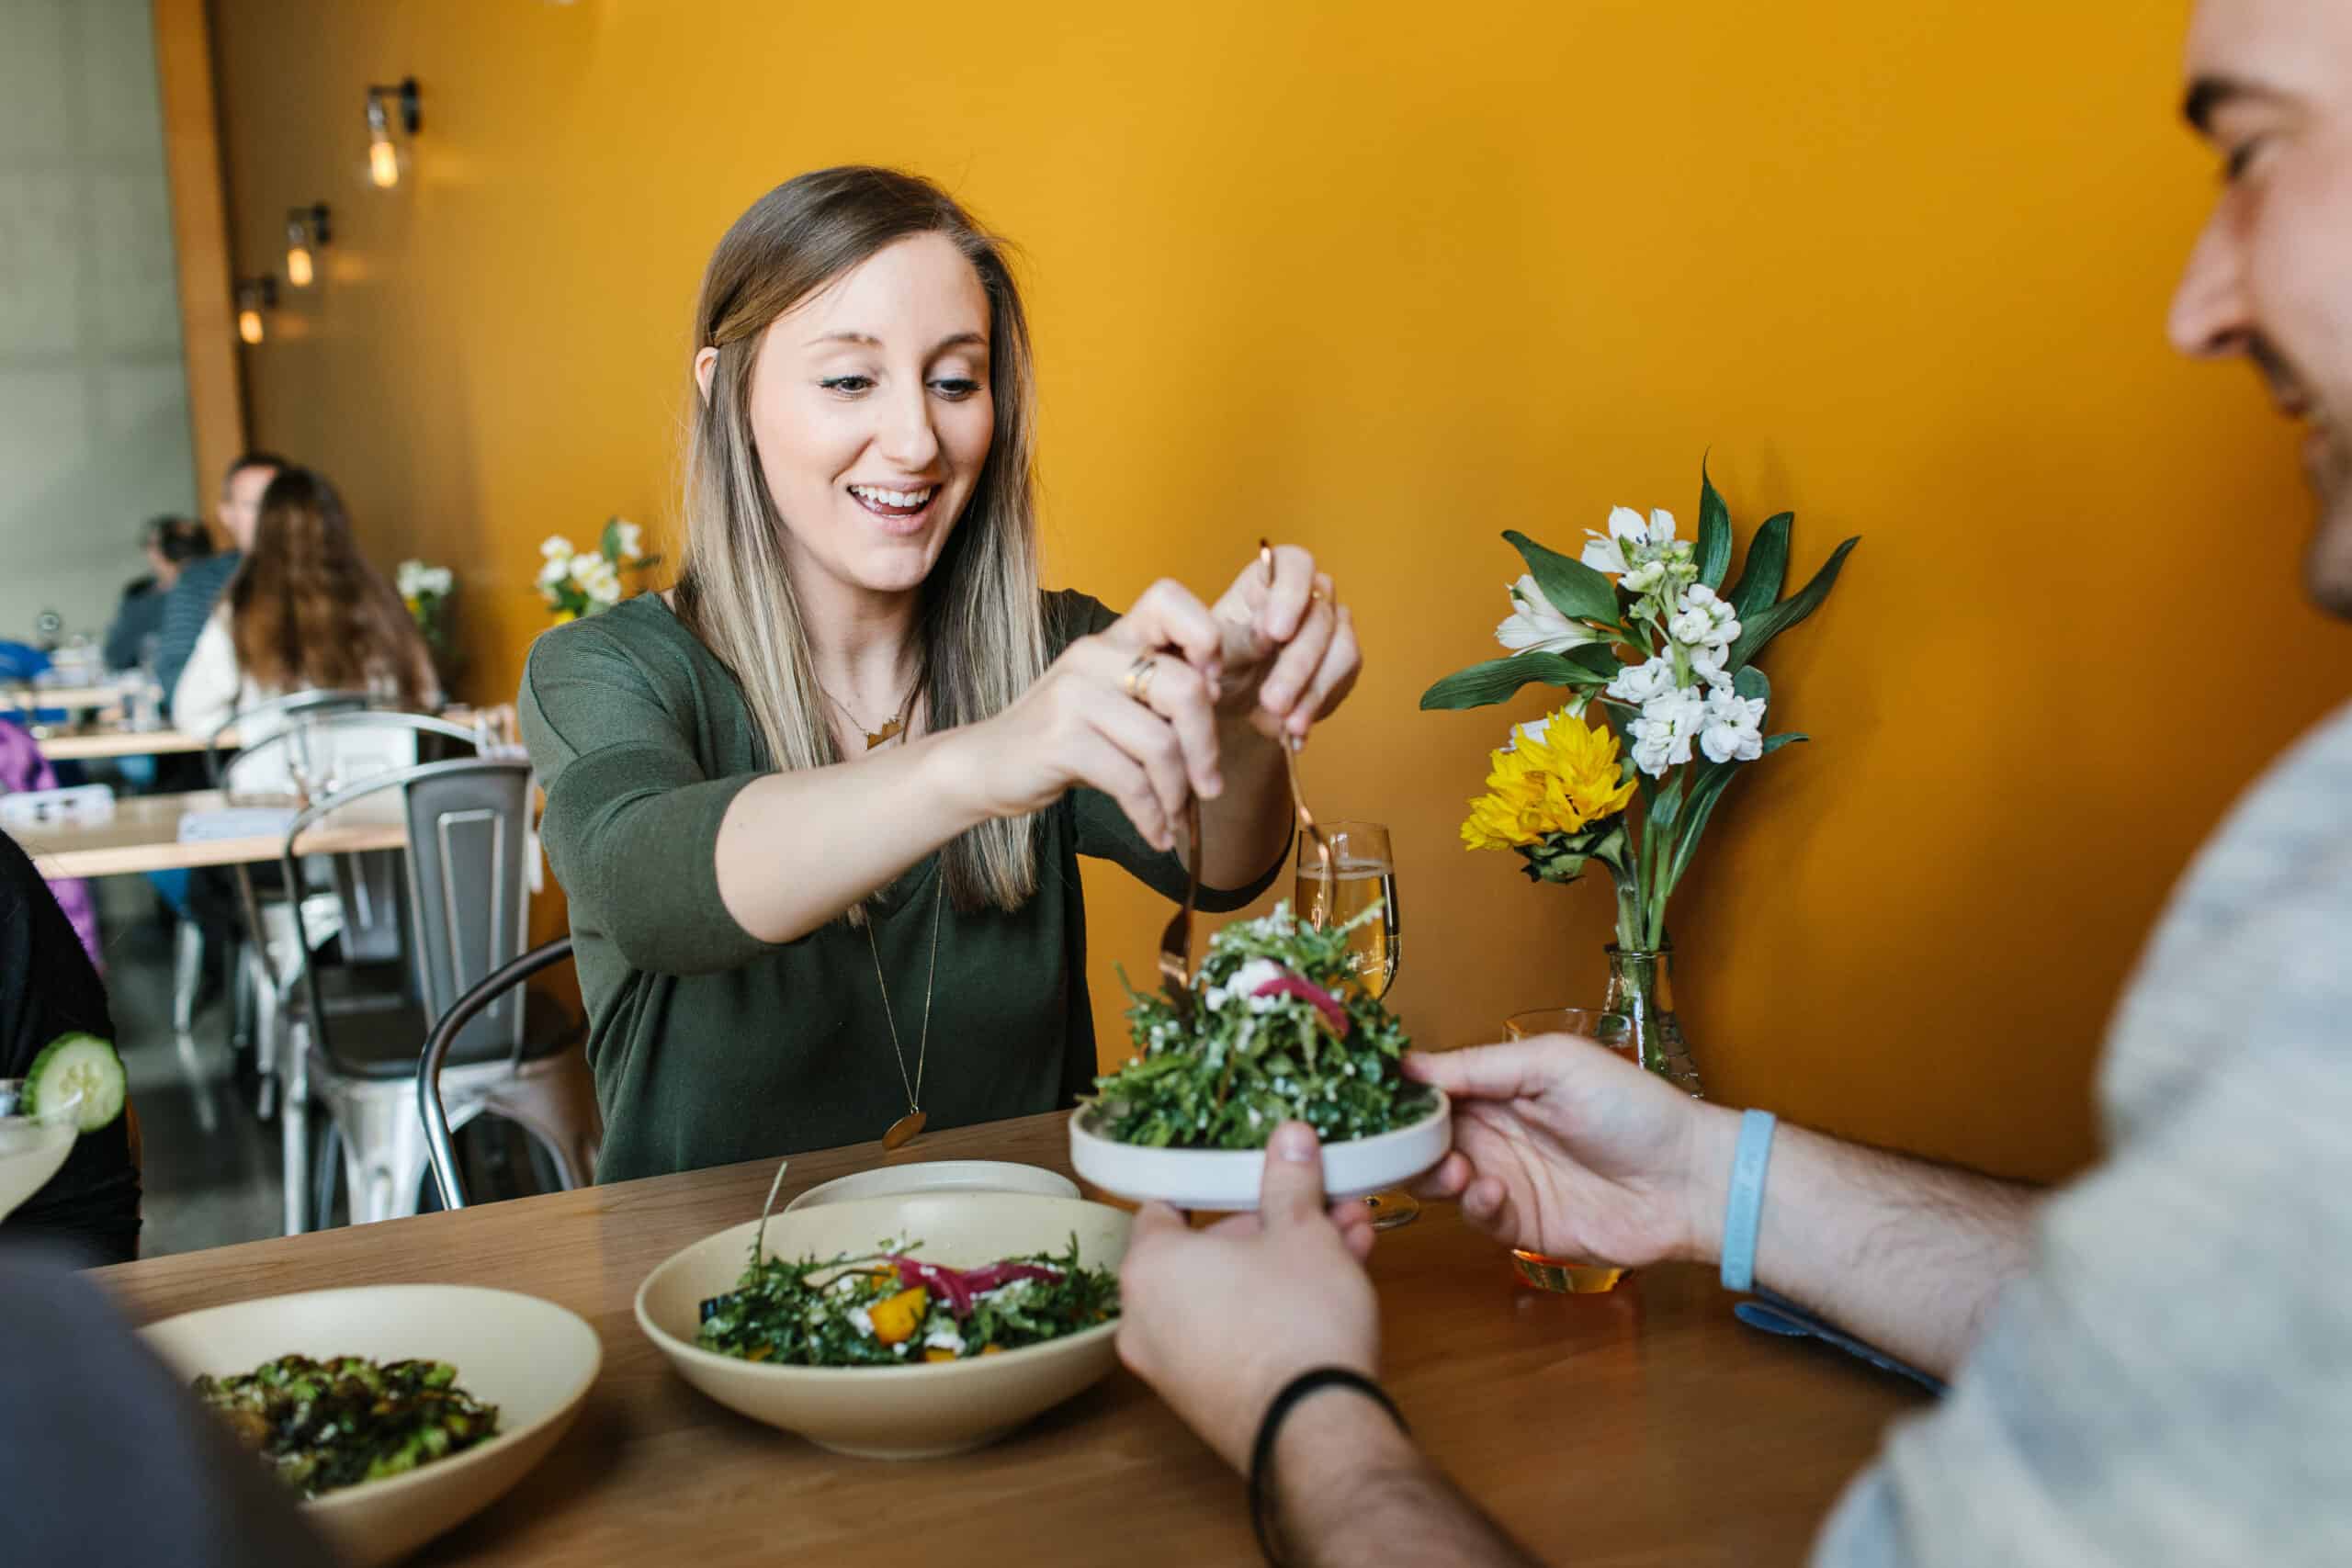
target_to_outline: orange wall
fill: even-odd
[[[1771,654],[1781,724],[1816,736],[1743,782],[1677,905],[1683,1011],[1713,1089],[1853,1134],[2026,1174],[2056,1175],[2091,1154],[2090,1069],[2105,1015],[2166,886],[2245,779],[2346,688],[2346,641],[2300,604],[2293,564],[2308,525],[2291,447],[2243,375],[2176,363],[2160,336],[2167,293],[2213,182],[2172,117],[2180,6],[1811,0],[1795,7],[1601,0],[1474,7],[1436,27],[1425,5],[906,6],[215,0],[219,80],[239,271],[272,265],[286,207],[324,197],[337,212],[325,283],[247,363],[254,438],[319,462],[345,482],[381,558],[419,552],[459,569],[477,698],[509,693],[542,615],[528,585],[543,535],[666,513],[692,292],[709,245],[750,198],[797,170],[847,160],[898,162],[939,176],[1025,247],[1042,371],[1052,575],[1120,604],[1161,572],[1213,591],[1266,531],[1309,545],[1335,571],[1370,646],[1361,694],[1306,757],[1317,808],[1395,825],[1409,937],[1396,1002],[1425,1040],[1486,1039],[1510,1010],[1596,998],[1611,907],[1605,887],[1537,888],[1453,837],[1504,716],[1417,713],[1428,680],[1491,651],[1515,525],[1567,549],[1618,501],[1692,516],[1702,448],[1743,526],[1793,506],[1803,571],[1849,531],[1866,536],[1828,609]],[[425,124],[408,184],[387,195],[362,183],[361,86],[411,72],[424,83]],[[1148,969],[1159,910],[1114,876],[1090,880],[1105,1043],[1116,1040],[1114,958]]]

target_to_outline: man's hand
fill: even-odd
[[[1325,1212],[1318,1142],[1309,1127],[1294,1122],[1277,1128],[1267,1147],[1261,1209],[1195,1233],[1166,1204],[1151,1204],[1137,1213],[1128,1251],[1120,1267],[1123,1304],[1117,1348],[1125,1363],[1160,1393],[1182,1418],[1237,1470],[1245,1470],[1259,1423],[1277,1391],[1298,1372],[1329,1364],[1376,1375],[1379,1332],[1374,1293],[1361,1264],[1372,1246],[1371,1222],[1359,1202]]]
[[[1575,1037],[1554,1035],[1405,1059],[1406,1075],[1443,1089],[1454,1101],[1454,1151],[1418,1189],[1425,1197],[1459,1200],[1464,1219],[1507,1245],[1552,1256],[1636,1266],[1703,1255],[1708,1219],[1723,1201],[1726,1124],[1731,1113],[1694,1100],[1602,1046]]]

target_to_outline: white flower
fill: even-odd
[[[453,589],[454,576],[450,568],[429,568],[420,575],[418,581],[424,592],[438,595],[446,595]]]
[[[1645,705],[1677,690],[1679,683],[1671,657],[1659,656],[1639,665],[1624,667],[1606,688],[1608,695],[1629,705]]]
[[[1513,653],[1533,650],[1557,653],[1598,640],[1595,635],[1569,620],[1548,602],[1532,574],[1524,574],[1508,589],[1515,612],[1499,624],[1495,634],[1498,642]]]
[[[403,598],[414,598],[423,591],[422,580],[426,569],[421,560],[406,559],[400,562],[396,570],[396,589]]]
[[[1708,705],[1696,691],[1677,688],[1651,699],[1643,705],[1642,715],[1625,727],[1634,743],[1633,755],[1637,767],[1652,777],[1662,777],[1669,766],[1690,762],[1692,744],[1706,723]]]
[[[1664,580],[1668,572],[1668,565],[1665,561],[1654,559],[1634,568],[1623,578],[1622,584],[1627,592],[1639,595],[1651,592]]]
[[[1694,584],[1682,592],[1677,614],[1668,621],[1668,631],[1679,643],[1724,650],[1741,634],[1741,625],[1735,617],[1732,606],[1704,584]]]
[[[640,557],[641,530],[639,525],[624,520],[616,522],[615,533],[620,558],[624,560],[634,560]]]
[[[575,581],[584,585],[600,571],[611,570],[610,565],[601,555],[583,552],[569,558],[565,569],[566,573]]]
[[[1691,670],[1706,686],[1713,688],[1729,687],[1733,678],[1727,665],[1725,650],[1701,646],[1688,649],[1688,658]]]
[[[568,539],[560,536],[551,536],[543,541],[540,547],[543,557],[550,560],[569,558],[576,552]]]
[[[1700,738],[1700,748],[1710,760],[1718,763],[1754,761],[1762,755],[1760,728],[1767,705],[1765,698],[1743,698],[1732,690],[1718,688],[1708,693],[1704,700],[1704,726]]]
[[[562,582],[571,575],[572,559],[577,558],[550,558],[546,561],[537,577],[537,585],[543,590],[551,590],[557,585]]]

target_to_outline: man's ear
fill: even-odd
[[[710,396],[711,385],[718,353],[717,346],[706,346],[697,351],[694,363],[694,372],[703,400],[707,403]]]

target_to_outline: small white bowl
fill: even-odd
[[[1090,1130],[1094,1110],[1088,1106],[1069,1121],[1071,1164],[1081,1178],[1106,1191],[1141,1201],[1160,1201],[1186,1210],[1237,1212],[1258,1209],[1263,1176],[1264,1151],[1153,1147],[1112,1140]],[[1325,1144],[1322,1147],[1324,1186],[1330,1201],[1363,1197],[1404,1184],[1438,1166],[1452,1147],[1451,1103],[1442,1090],[1432,1090],[1437,1102],[1428,1114],[1414,1122],[1370,1138]]]
[[[477,1446],[396,1476],[342,1488],[300,1505],[307,1518],[325,1535],[344,1560],[361,1568],[394,1561],[477,1513],[519,1481],[568,1428],[601,1365],[601,1344],[594,1329],[576,1314],[538,1298],[488,1288],[430,1284],[393,1284],[303,1292],[245,1301],[166,1318],[140,1331],[151,1348],[183,1377],[239,1375],[277,1357],[356,1355],[379,1361],[430,1358],[455,1365],[459,1387],[499,1408],[498,1434]]]
[[[1079,1199],[1081,1195],[1079,1186],[1057,1173],[1040,1168],[1011,1162],[958,1160],[925,1162],[877,1168],[814,1186],[791,1200],[781,1212],[790,1213],[810,1206],[868,1198],[934,1191],[1020,1192],[1052,1198]]]
[[[938,1364],[830,1367],[756,1363],[698,1347],[701,1302],[737,1287],[759,1224],[756,1218],[694,1243],[655,1268],[638,1291],[634,1308],[639,1325],[684,1380],[722,1404],[832,1450],[857,1457],[906,1460],[955,1454],[988,1444],[1099,1381],[1115,1365],[1116,1319],[1043,1344]],[[1126,1247],[1132,1216],[1114,1207],[1074,1199],[998,1192],[937,1191],[822,1204],[770,1219],[765,1229],[765,1254],[788,1258],[866,1254],[880,1238],[905,1235],[924,1242],[916,1256],[963,1269],[1012,1257],[1063,1250],[1075,1235],[1082,1266],[1115,1269]]]

